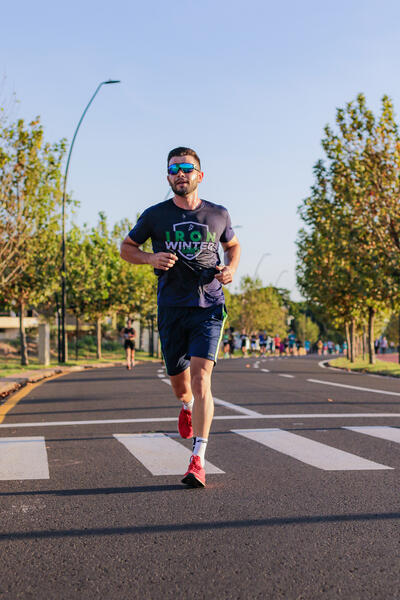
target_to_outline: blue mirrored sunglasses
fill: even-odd
[[[193,171],[194,170],[200,171],[200,169],[198,169],[193,165],[195,164],[187,163],[176,163],[169,166],[168,167],[168,173],[171,175],[175,175],[181,170],[185,173],[189,173]]]

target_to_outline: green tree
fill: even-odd
[[[226,294],[229,324],[240,331],[244,330],[248,334],[260,330],[265,330],[270,335],[274,335],[277,333],[282,336],[286,335],[287,329],[287,311],[283,305],[282,299],[276,290],[272,286],[264,287],[260,287],[261,283],[259,279],[252,279],[249,275],[241,279],[241,290],[239,294]]]
[[[21,360],[22,365],[29,364],[23,318],[27,306],[45,302],[55,291],[59,253],[59,208],[61,196],[61,163],[65,150],[65,141],[54,144],[45,143],[43,129],[38,118],[27,125],[21,119],[12,125],[2,127],[0,135],[0,286],[2,299],[8,305],[18,305],[20,318]]]
[[[363,321],[366,309],[368,314],[369,346],[370,362],[374,362],[374,322],[376,314],[389,304],[397,301],[399,290],[392,263],[384,259],[381,245],[370,222],[376,222],[371,206],[371,177],[378,172],[385,180],[387,194],[391,187],[398,185],[392,169],[384,169],[384,162],[398,160],[394,153],[396,134],[390,100],[383,98],[381,115],[378,120],[367,107],[364,96],[360,94],[354,103],[348,103],[344,109],[338,109],[336,116],[336,133],[327,125],[322,143],[325,152],[327,166],[319,160],[314,169],[315,181],[310,197],[305,200],[300,208],[300,216],[307,226],[299,232],[298,245],[298,283],[306,297],[313,303],[322,307],[330,316],[344,325],[349,340],[350,358],[354,360],[356,320]],[[381,160],[383,151],[386,160]]]
[[[67,272],[67,306],[75,315],[78,323],[80,318],[85,317],[96,322],[97,357],[101,359],[101,323],[103,318],[118,309],[120,305],[120,279],[121,261],[119,255],[119,250],[109,230],[105,214],[100,212],[98,226],[91,228],[84,226],[81,230],[76,226],[72,227],[67,238],[68,251]]]

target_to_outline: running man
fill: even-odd
[[[127,363],[126,368],[131,370],[134,365],[135,353],[135,341],[136,333],[132,325],[132,320],[128,318],[126,327],[122,329],[122,333],[124,340],[124,346],[126,353],[126,359]]]
[[[121,258],[133,264],[149,264],[153,266],[158,277],[158,327],[164,359],[174,393],[182,405],[178,421],[178,429],[183,438],[193,438],[193,451],[188,469],[181,482],[193,487],[205,487],[204,456],[214,412],[214,405],[211,390],[211,377],[223,331],[226,316],[222,286],[231,283],[240,259],[240,244],[232,228],[228,211],[222,206],[200,199],[198,193],[198,186],[204,176],[198,155],[191,148],[177,147],[169,153],[167,163],[168,171],[167,180],[175,195],[170,199],[152,206],[143,212],[136,225],[124,240],[121,247]],[[153,253],[144,252],[139,248],[150,237],[152,241]],[[218,254],[219,242],[225,253],[225,265],[221,265]]]

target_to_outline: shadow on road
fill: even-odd
[[[13,532],[0,534],[0,541],[10,540],[49,539],[97,536],[130,535],[138,535],[158,533],[170,533],[191,531],[195,532],[213,530],[213,531],[262,527],[278,527],[294,525],[308,525],[337,523],[383,521],[400,521],[400,513],[376,513],[325,515],[290,517],[283,517],[252,520],[199,522],[183,524],[156,525],[124,527],[57,530],[49,530],[25,532]],[[179,486],[170,486],[175,490]]]

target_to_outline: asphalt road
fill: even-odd
[[[179,439],[176,430],[177,406],[159,363],[139,365],[131,372],[121,368],[88,371],[66,375],[37,386],[14,407],[0,426],[0,598],[5,599],[168,598],[203,599],[400,599],[400,381],[323,369],[315,358],[257,359],[220,360],[214,372],[213,391],[216,401],[216,414],[206,456],[209,463],[206,489],[188,489],[180,483],[191,442]]]

